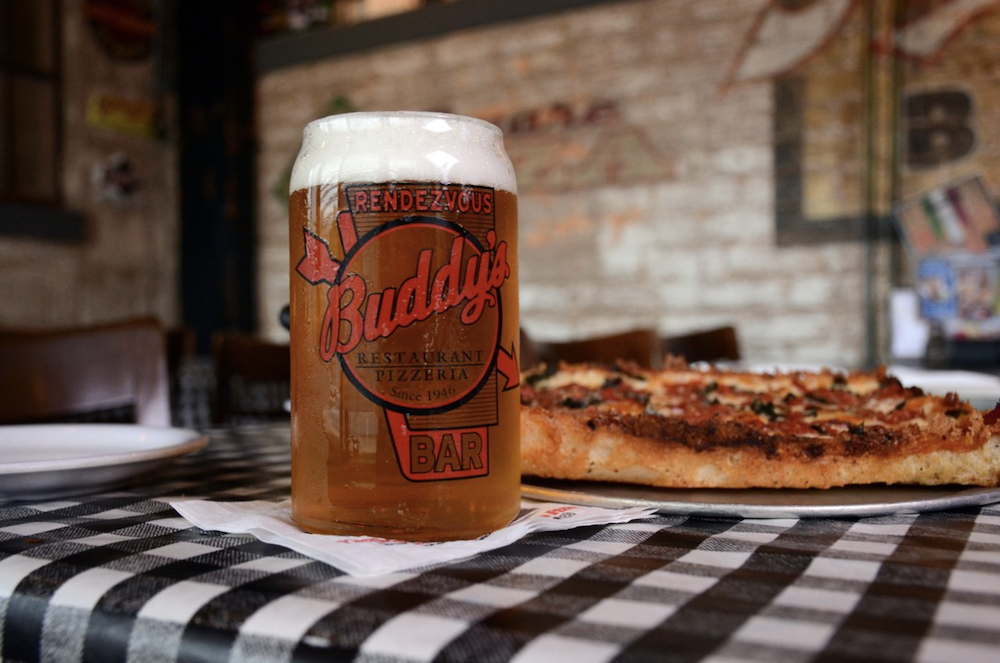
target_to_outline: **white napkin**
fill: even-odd
[[[171,506],[187,520],[201,529],[253,535],[262,541],[282,545],[314,559],[330,564],[353,576],[375,576],[430,565],[455,561],[510,544],[532,532],[564,530],[582,526],[627,522],[651,516],[656,510],[652,508],[612,509],[523,501],[520,516],[506,527],[477,539],[441,542],[406,542],[363,536],[342,536],[311,534],[301,531],[292,520],[289,500],[279,502],[257,501],[233,502],[214,502],[202,500],[170,501]]]

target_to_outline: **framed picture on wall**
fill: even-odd
[[[904,201],[897,206],[895,216],[897,224],[905,244],[913,256],[918,259],[928,256],[961,253],[986,253],[1000,250],[1000,215],[982,176],[973,176],[942,185]]]

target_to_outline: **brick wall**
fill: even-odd
[[[885,44],[868,44],[865,28],[867,3],[816,2],[808,6],[827,13],[812,24],[831,29],[814,50],[777,73],[732,81],[745,47],[784,45],[790,35],[755,34],[764,10],[782,6],[765,0],[630,0],[449,34],[272,71],[259,78],[259,322],[266,335],[284,338],[275,314],[288,300],[288,240],[282,184],[306,122],[337,108],[443,110],[483,117],[503,126],[520,181],[522,322],[537,337],[559,339],[652,325],[669,334],[725,323],[736,324],[748,361],[861,364],[871,332],[882,360],[887,333],[883,302],[891,286],[908,280],[906,259],[888,238],[869,249],[858,234],[868,172],[876,177],[875,213],[886,215],[892,201],[955,177],[978,173],[1000,183],[1000,116],[995,112],[1000,95],[1000,12],[983,10],[944,27],[941,45],[887,58]],[[178,220],[175,146],[91,125],[85,116],[92,92],[148,101],[156,91],[153,62],[115,63],[99,48],[83,19],[83,0],[65,0],[66,126],[65,186],[68,204],[87,216],[87,239],[79,245],[0,236],[0,325],[55,326],[153,313],[171,323],[177,316]],[[890,115],[896,100],[942,90],[958,90],[973,103],[968,123],[975,138],[971,151],[930,165],[894,159],[893,136],[909,131],[908,119]],[[140,191],[124,203],[102,199],[92,177],[95,168],[119,152],[130,157],[142,180]],[[863,90],[866,62],[875,69],[876,109]],[[897,91],[886,75],[900,62]],[[874,294],[871,330],[866,289]],[[914,30],[907,45],[925,47]],[[875,137],[875,151],[866,154],[866,140]]]
[[[523,326],[538,338],[562,339],[652,325],[667,333],[679,333],[720,324],[736,324],[747,360],[857,364],[865,359],[865,249],[859,242],[832,242],[814,246],[778,247],[775,236],[771,81],[759,80],[724,88],[738,50],[766,2],[656,0],[613,4],[441,37],[280,70],[263,77],[258,86],[262,183],[277,182],[297,150],[301,127],[341,95],[357,110],[406,109],[444,110],[487,118],[503,127],[519,181],[521,240],[521,313]],[[269,192],[261,197],[263,323],[287,298],[287,233],[282,202]]]

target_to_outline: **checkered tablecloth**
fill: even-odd
[[[607,661],[921,661],[997,663],[1000,659],[1000,506],[970,508],[949,512],[861,519],[719,520],[664,515],[630,523],[531,535],[514,544],[446,567],[370,578],[354,578],[291,551],[247,537],[199,531],[173,511],[166,501],[182,496],[218,499],[278,499],[288,495],[288,427],[276,426],[215,433],[207,450],[181,459],[131,488],[92,496],[37,503],[0,502],[0,658],[6,661],[361,661],[385,663],[412,661],[497,661],[593,663]]]

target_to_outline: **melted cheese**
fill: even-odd
[[[595,368],[569,371],[559,371],[553,375],[542,380],[538,383],[537,387],[544,389],[559,389],[575,384],[590,389],[598,389],[602,387],[607,379],[608,375],[607,371],[602,369]]]

